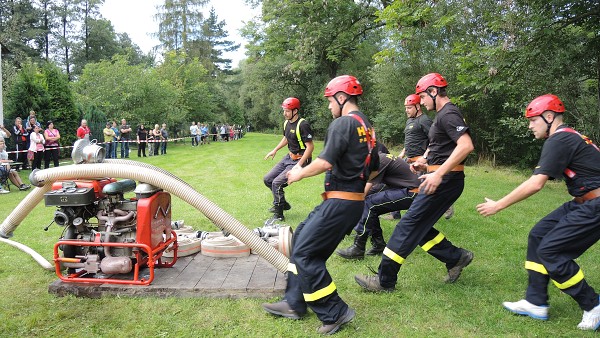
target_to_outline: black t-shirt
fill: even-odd
[[[145,129],[138,128],[137,133],[137,137],[138,135],[140,142],[141,140],[145,140],[147,139],[148,131]]]
[[[561,125],[545,142],[543,146],[541,156],[537,166],[534,170],[534,174],[543,174],[549,176],[552,180],[563,176],[570,195],[577,197],[581,196],[590,191],[600,187],[600,152],[594,144],[588,143],[589,139],[583,137],[579,134],[573,132],[563,131],[557,131],[568,127]]]
[[[428,147],[429,141],[428,137],[429,131],[433,122],[426,114],[421,114],[420,116],[407,119],[405,130],[404,129],[405,139],[404,145],[405,151],[405,156],[410,158],[423,155]]]
[[[284,135],[288,142],[288,147],[289,151],[295,154],[303,153],[306,148],[306,142],[312,142],[313,137],[313,133],[310,125],[307,121],[302,119],[299,119],[294,122],[291,122],[287,120],[284,123]],[[302,147],[300,144],[298,137],[298,131],[302,142]],[[299,123],[299,132],[297,129]]]
[[[429,132],[429,152],[427,158],[428,165],[440,165],[444,163],[455,149],[457,140],[465,133],[469,132],[469,128],[466,124],[460,111],[454,104],[449,102],[437,113]]]
[[[364,188],[370,172],[379,169],[379,157],[377,154],[377,144],[371,151],[371,158],[370,165],[365,169],[365,161],[369,152],[366,134],[367,133],[361,123],[351,116],[341,116],[333,121],[329,126],[324,142],[324,148],[318,157],[332,164],[332,169],[326,173],[325,182],[325,191],[332,191],[364,192]],[[361,117],[367,128],[372,130],[372,126],[367,117],[362,112],[350,112]]]
[[[393,155],[380,152],[379,155],[380,164],[379,171],[376,177],[371,180],[371,183],[376,184],[382,183],[389,187],[398,188],[415,188],[421,185],[417,175],[412,172],[409,165],[401,158]]]
[[[130,138],[130,131],[126,132],[121,132],[122,129],[130,129],[130,126],[128,125],[120,125],[119,128],[121,140],[129,140]]]

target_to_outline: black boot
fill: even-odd
[[[289,210],[291,209],[291,205],[286,201],[284,201],[281,205],[283,206],[283,210]],[[277,205],[273,205],[268,211],[272,213],[276,213],[277,209]]]
[[[285,219],[283,213],[284,207],[280,205],[273,207],[273,216],[269,219],[273,220],[277,220],[284,221]]]
[[[378,235],[380,236],[372,236],[371,239],[372,248],[369,249],[366,253],[366,255],[381,255],[384,250],[386,246],[386,243],[382,235]]]
[[[366,244],[368,237],[366,234],[360,235],[357,234],[355,237],[354,242],[351,246],[345,249],[341,249],[336,251],[337,254],[343,258],[348,259],[364,259]]]

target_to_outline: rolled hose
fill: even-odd
[[[85,164],[66,166],[33,171],[30,177],[31,182],[39,188],[31,192],[7,218],[0,226],[0,236],[6,237],[11,236],[14,230],[33,207],[41,201],[45,192],[49,190],[52,182],[63,179],[109,177],[131,178],[151,184],[167,191],[180,198],[200,211],[217,226],[229,232],[282,272],[286,272],[289,261],[287,258],[218,206],[193,189],[190,185],[177,178],[172,174],[150,165],[132,161],[120,160],[107,160],[106,163]]]

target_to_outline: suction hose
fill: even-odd
[[[25,245],[5,238],[0,238],[0,242],[4,242],[25,252],[32,256],[44,269],[49,270],[53,270],[56,268],[50,263],[43,257],[38,253],[32,249]]]
[[[219,227],[229,232],[282,272],[286,272],[289,259],[283,255],[215,204],[196,191],[188,184],[177,178],[172,174],[153,166],[133,161],[120,160],[109,160],[104,163],[98,163],[66,166],[35,171],[30,176],[31,182],[35,185],[46,189],[34,197],[28,198],[38,190],[37,188],[25,198],[30,202],[25,204],[25,200],[20,203],[18,208],[0,225],[0,236],[12,235],[13,231],[24,218],[32,207],[41,201],[45,192],[50,189],[51,183],[57,180],[78,178],[117,177],[134,179],[148,183],[163,189],[182,199],[200,211],[208,218]],[[22,205],[27,212],[17,212]]]

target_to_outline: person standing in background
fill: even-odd
[[[169,136],[167,128],[167,126],[164,122],[162,125],[161,132],[161,147],[160,151],[161,155],[166,155],[167,145],[168,138]]]
[[[28,138],[29,134],[25,127],[23,126],[21,117],[17,117],[15,120],[15,124],[13,127],[13,135],[15,144],[16,156],[15,158],[17,162],[21,162],[23,171],[28,169],[28,161],[26,151],[29,147]]]
[[[104,139],[104,143],[106,151],[106,158],[108,159],[113,158],[113,149],[115,134],[114,130],[111,127],[111,122],[106,122],[106,126],[103,130]]]
[[[59,167],[59,144],[60,134],[58,130],[54,128],[53,121],[47,121],[47,128],[44,132],[45,141],[45,148],[44,157],[45,161],[44,166],[45,169],[49,168],[51,159],[53,160],[54,167]]]
[[[80,127],[77,130],[77,137],[78,139],[82,139],[85,138],[89,140],[91,136],[91,131],[87,124],[87,120],[82,118]]]
[[[45,140],[41,132],[41,128],[33,123],[33,132],[30,136],[30,146],[28,150],[34,153],[34,156],[32,164],[32,170],[37,169],[41,169],[41,165],[44,154],[44,146]]]
[[[132,130],[130,126],[130,125],[127,124],[126,119],[122,119],[121,122],[120,129],[119,127],[120,132],[121,152],[121,158],[129,158],[129,153],[130,151],[129,146],[129,142],[131,138],[131,134]]]
[[[137,141],[138,147],[137,156],[140,157],[146,157],[146,148],[147,142],[148,132],[145,128],[143,123],[138,127],[137,132]]]

